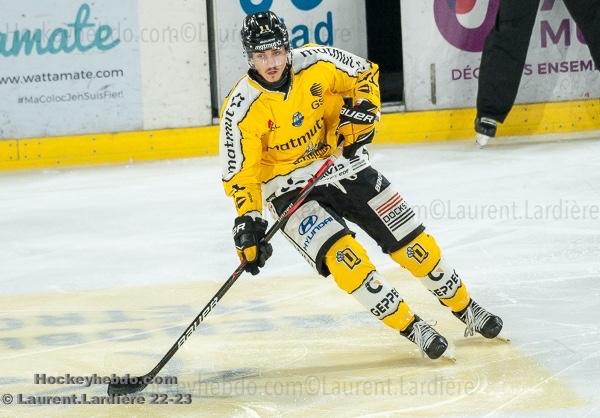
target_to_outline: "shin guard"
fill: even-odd
[[[377,272],[363,247],[350,235],[346,235],[333,244],[326,254],[325,261],[338,286],[346,292],[352,295],[376,317],[392,328],[401,331],[407,328],[412,321],[414,316],[409,306],[402,299],[396,289],[384,280]]]
[[[470,300],[470,296],[467,287],[453,268],[442,258],[440,249],[433,237],[423,232],[406,246],[390,254],[393,259],[403,267],[410,271],[413,275],[420,279],[424,286],[435,296],[439,299],[442,304],[449,307],[452,311],[457,312],[465,308],[468,304]]]

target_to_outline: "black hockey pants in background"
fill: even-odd
[[[481,61],[477,99],[477,112],[479,117],[489,117],[502,123],[513,106],[518,90],[537,13],[540,7],[540,0],[501,0],[495,26],[486,39]],[[582,32],[585,38],[596,66],[600,68],[600,0],[563,0],[573,18]]]

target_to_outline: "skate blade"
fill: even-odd
[[[476,144],[479,148],[480,149],[487,147],[488,143],[489,143],[490,137],[485,135],[481,134],[478,133],[475,140]]]
[[[447,362],[456,363],[457,360],[455,355],[456,351],[455,347],[453,344],[449,344],[446,350],[439,359],[444,361]]]
[[[501,335],[499,335],[493,339],[506,343],[510,343],[512,341],[509,338]]]
[[[457,362],[457,360],[454,354],[455,353],[445,353],[439,358],[447,362],[453,363],[453,364]]]

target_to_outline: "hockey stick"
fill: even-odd
[[[166,354],[152,370],[143,376],[119,378],[108,384],[108,395],[126,395],[142,391],[157,375],[164,366],[174,355],[207,316],[235,282],[243,272],[246,265],[246,261],[242,261],[238,267],[199,314],[195,318]],[[282,228],[289,218],[302,204],[307,196],[317,183],[326,173],[333,164],[335,159],[341,154],[342,149],[341,145],[320,167],[317,171],[307,182],[300,192],[296,199],[292,202],[268,231],[263,239],[266,242],[270,241],[277,231]]]

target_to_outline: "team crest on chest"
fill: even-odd
[[[298,127],[302,125],[304,121],[304,117],[301,112],[297,112],[293,115],[292,120],[292,124],[294,127]]]

